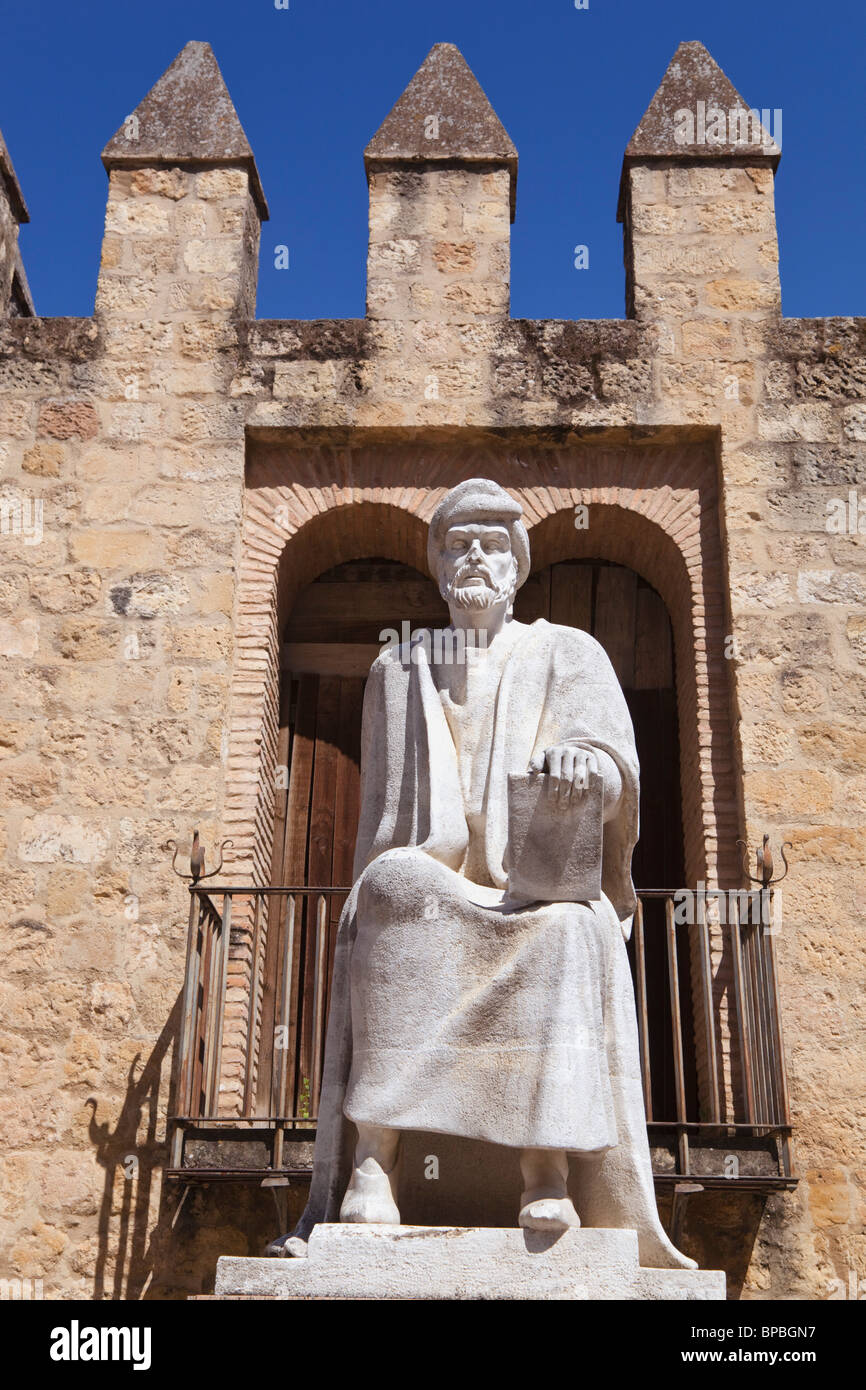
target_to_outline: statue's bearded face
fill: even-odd
[[[511,602],[517,587],[517,562],[512,552],[509,528],[499,524],[467,523],[450,527],[446,533],[439,566],[440,590],[447,603],[462,609],[485,609],[503,602]]]

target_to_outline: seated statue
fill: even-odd
[[[514,595],[529,573],[529,543],[520,505],[495,482],[474,478],[452,489],[439,504],[429,527],[428,560],[450,610],[451,629],[384,650],[372,666],[364,697],[360,816],[352,891],[343,911],[336,951],[310,1202],[296,1231],[268,1247],[271,1254],[300,1255],[316,1222],[398,1223],[401,1138],[408,1130],[455,1136],[518,1152],[523,1191],[513,1219],[525,1229],[555,1233],[583,1224],[637,1230],[642,1265],[694,1268],[669,1241],[655,1204],[641,1080],[634,998],[625,944],[636,904],[630,864],[638,832],[639,771],[630,716],[610,661],[599,644],[585,632],[540,620],[528,625],[513,619]],[[593,900],[519,895],[509,853],[509,782],[539,777],[539,796],[577,826],[591,786],[600,787],[600,894]],[[535,846],[534,883],[560,884],[563,836]],[[569,1155],[578,1174],[569,1193]],[[455,648],[435,639],[461,636]]]

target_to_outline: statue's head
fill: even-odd
[[[504,603],[510,608],[516,591],[529,575],[529,545],[527,532],[522,520],[522,507],[499,485],[488,479],[470,479],[453,488],[440,502],[431,520],[428,537],[428,563],[439,584],[441,594],[450,607],[484,609]]]

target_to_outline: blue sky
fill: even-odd
[[[789,316],[866,313],[863,260],[866,207],[862,80],[866,27],[862,0],[789,0],[775,6],[732,0],[702,6],[677,0],[589,0],[588,10],[575,10],[574,0],[366,0],[290,0],[289,10],[276,10],[274,0],[151,0],[145,4],[10,0],[3,19],[4,53],[0,121],[32,217],[20,239],[38,313],[91,315],[107,191],[99,151],[189,39],[210,41],[255,154],[272,214],[263,231],[258,300],[259,317],[361,317],[364,311],[367,193],[361,152],[435,41],[453,42],[461,49],[514,142],[520,155],[516,221],[512,232],[512,314],[531,318],[616,318],[624,315],[622,238],[615,214],[622,153],[680,40],[702,40],[749,105],[783,111],[783,155],[776,183],[784,313]],[[289,245],[291,269],[275,270],[273,247]],[[589,269],[574,270],[574,245],[589,246]]]

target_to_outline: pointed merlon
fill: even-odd
[[[733,112],[749,113],[749,107],[702,43],[684,42],[679,45],[649,106],[626,148],[625,159],[674,158],[684,157],[738,159],[757,157],[777,165],[782,151],[760,123],[760,112],[755,113],[759,120],[738,122]],[[725,123],[713,119],[713,111],[724,113]]]
[[[777,168],[782,150],[761,123],[762,112],[755,111],[753,121],[747,104],[701,42],[691,41],[679,45],[651,102],[628,144],[624,155],[617,220],[623,221],[626,190],[626,172],[629,166],[655,159],[669,159],[685,162],[696,160],[719,160]]]
[[[516,191],[517,151],[464,58],[455,45],[442,43],[435,45],[364,151],[366,169],[391,164],[445,162],[453,164],[501,164],[509,169],[511,180],[511,213],[513,221]]]
[[[21,190],[2,132],[0,132],[0,182],[5,192],[10,208],[17,223],[21,224],[30,222],[29,214]]]
[[[190,41],[130,116],[126,119],[101,154],[105,168],[163,165],[196,165],[246,168],[249,174],[251,192],[263,220],[269,215],[253,153],[234,107],[212,49],[207,42]]]
[[[17,225],[29,222],[30,218],[12,162],[1,131],[0,133],[0,200],[5,200],[15,225],[7,252],[6,265],[0,265],[0,319],[11,315],[15,317],[31,317],[36,314],[17,238]]]

